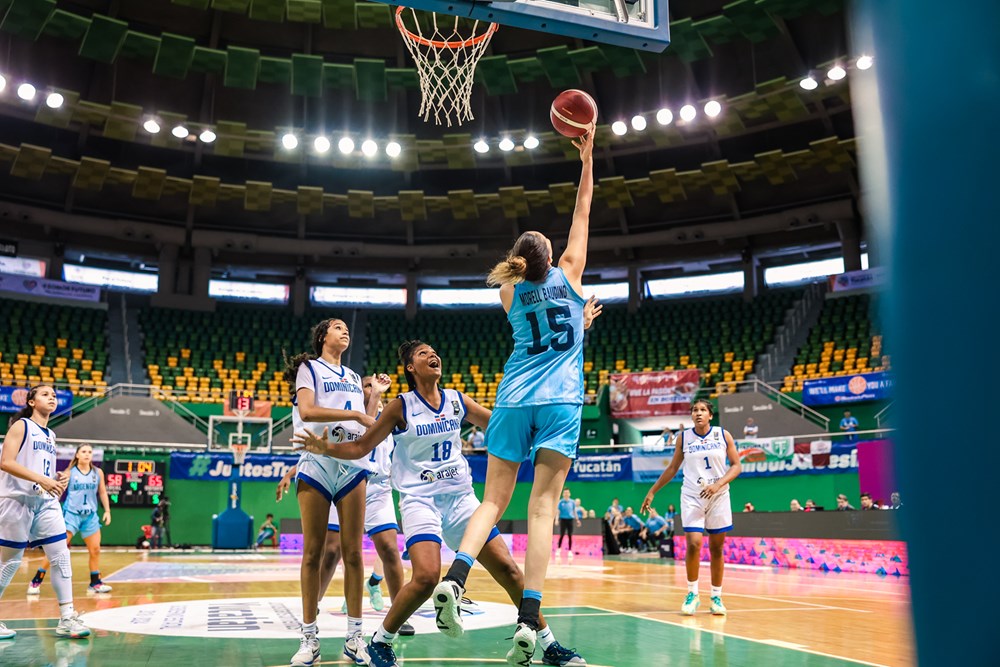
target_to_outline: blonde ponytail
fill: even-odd
[[[515,285],[524,281],[527,273],[528,266],[527,261],[524,257],[510,253],[506,259],[496,264],[487,277],[487,284],[491,286],[498,286],[508,284]]]

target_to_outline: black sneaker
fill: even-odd
[[[368,655],[371,667],[398,667],[398,663],[391,644],[372,641],[368,644]]]
[[[403,623],[400,627],[398,634],[402,636],[410,637],[415,635],[415,628],[411,624],[407,623]]]
[[[587,664],[585,660],[573,649],[568,649],[562,646],[557,642],[553,642],[544,652],[542,664],[562,667],[567,666],[582,666]]]

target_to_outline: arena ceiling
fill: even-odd
[[[548,125],[548,106],[559,90],[576,87],[592,92],[602,110],[594,170],[598,185],[593,208],[593,265],[661,267],[665,272],[696,260],[736,262],[747,248],[763,256],[785,247],[804,255],[827,252],[845,233],[857,235],[855,141],[848,84],[854,72],[842,0],[676,0],[671,3],[672,46],[657,55],[501,26],[480,66],[473,104],[476,120],[461,127],[437,127],[420,121],[416,72],[385,5],[351,0],[0,0],[0,72],[8,82],[0,98],[0,198],[23,213],[23,235],[75,243],[100,242],[108,251],[153,256],[162,243],[209,244],[220,263],[353,268],[375,257],[443,273],[481,272],[483,256],[493,257],[521,230],[536,229],[557,237],[567,229],[580,167],[573,148]],[[344,136],[375,139],[381,149],[375,158],[338,153],[337,141]],[[616,137],[609,124],[643,113],[649,127]],[[538,149],[501,152],[496,142],[508,135],[519,145],[528,134],[540,138]],[[828,68],[839,61],[850,70],[843,81],[823,80]],[[334,143],[326,155],[313,154],[312,139],[321,133]],[[14,92],[23,81],[39,89],[35,101],[24,102]],[[695,121],[677,122],[679,108],[690,102],[699,110]],[[709,120],[701,109],[708,99],[722,102],[722,115]],[[807,92],[798,83],[810,71],[818,72],[819,88]],[[663,127],[654,118],[659,108],[672,108],[675,121]],[[401,156],[389,159],[382,150],[390,139],[402,144]],[[280,143],[285,132],[299,136],[299,148],[288,152]],[[49,92],[60,92],[65,104],[54,110],[43,101]],[[218,135],[210,145],[195,138],[205,128]],[[485,155],[471,147],[482,136],[492,145]],[[163,127],[155,136],[142,127],[151,117]],[[168,131],[179,124],[192,134],[181,140]]]

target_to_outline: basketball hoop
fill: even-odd
[[[232,452],[235,466],[240,466],[244,463],[249,447],[249,443],[232,442],[229,447]]]
[[[470,29],[460,28],[460,17],[449,17],[448,25],[438,26],[438,14],[430,12],[431,24],[426,30],[421,27],[419,18],[413,9],[401,6],[396,9],[396,23],[407,47],[415,61],[420,79],[422,97],[419,113],[427,123],[433,114],[436,125],[442,124],[442,118],[450,128],[453,120],[459,125],[474,118],[471,108],[471,96],[475,67],[485,52],[491,38],[498,28],[496,23],[483,24],[488,26],[482,34],[477,34],[480,21],[474,20]],[[404,15],[407,8],[414,28],[407,27]],[[467,37],[460,30],[470,33]]]

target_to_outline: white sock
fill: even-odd
[[[396,633],[390,633],[385,629],[384,622],[378,628],[373,636],[372,641],[382,643],[391,644],[396,637]]]
[[[699,596],[698,584],[698,580],[692,581],[688,581],[688,592]]]
[[[362,631],[362,618],[356,618],[348,617],[347,637],[348,639],[357,634],[360,634]]]
[[[537,632],[536,639],[541,645],[543,650],[547,649],[556,641],[550,626],[546,626],[546,628]]]
[[[318,631],[316,622],[315,621],[311,623],[303,623],[301,629],[303,635],[317,635]]]
[[[68,602],[70,603],[60,604],[60,619],[66,619],[72,616],[75,612],[73,602]]]
[[[715,587],[717,586],[712,586],[711,589],[711,596],[713,597],[717,597],[721,598],[722,594],[722,588],[721,586]]]

